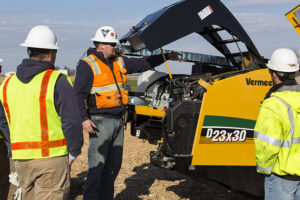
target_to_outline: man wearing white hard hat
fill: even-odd
[[[122,160],[123,144],[123,124],[122,117],[125,112],[125,106],[128,102],[128,92],[124,86],[126,82],[128,74],[143,72],[151,69],[163,63],[163,58],[161,55],[142,58],[131,58],[116,55],[115,51],[118,40],[115,32],[113,28],[109,26],[103,26],[97,30],[95,36],[91,39],[94,43],[95,47],[87,50],[87,57],[83,58],[77,67],[75,83],[74,87],[77,93],[79,106],[83,128],[90,136],[89,140],[88,159],[89,169],[84,191],[84,199],[88,200],[93,199],[102,199],[109,200],[113,199],[114,193],[114,182],[120,170]],[[178,60],[178,54],[172,53],[167,55],[167,59]],[[85,103],[87,101],[87,110]]]
[[[9,181],[10,165],[8,157],[8,153],[7,144],[5,144],[9,141],[5,141],[4,135],[3,134],[1,129],[0,132],[0,158],[1,162],[0,169],[0,199],[7,199],[8,194],[10,185]],[[4,60],[0,58],[0,63]],[[0,69],[1,69],[1,65],[0,64]],[[2,109],[3,111],[3,108]]]
[[[300,199],[300,87],[295,80],[295,74],[299,69],[299,65],[296,54],[292,50],[285,48],[281,48],[274,51],[267,65],[273,80],[273,86],[267,94],[260,107],[260,111],[256,122],[254,135],[257,172],[261,173],[265,175],[265,200],[271,200],[277,199],[280,200],[289,200]]]
[[[24,59],[21,64],[17,67],[17,72],[4,80],[0,88],[0,98],[2,111],[0,108],[0,128],[6,138],[10,143],[12,158],[14,161],[23,200],[36,199],[42,200],[57,199],[67,199],[70,187],[70,165],[75,158],[81,153],[81,149],[83,142],[79,110],[75,98],[75,93],[71,85],[69,77],[55,70],[54,65],[58,48],[57,40],[53,31],[48,26],[35,26],[30,31],[25,41],[21,46],[26,47],[30,59]]]

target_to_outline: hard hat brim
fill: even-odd
[[[119,40],[117,39],[104,40],[100,40],[96,38],[91,38],[91,41],[99,42],[106,43],[119,43]]]
[[[275,71],[282,72],[290,73],[299,71],[299,64],[298,64],[293,67],[289,67],[289,69],[286,68],[282,69],[281,67],[272,65],[270,62],[270,60],[266,65],[268,68]]]
[[[44,49],[58,50],[60,48],[56,45],[49,45],[51,44],[46,45],[30,44],[25,42],[21,44],[20,45],[20,46],[25,47],[35,48]]]

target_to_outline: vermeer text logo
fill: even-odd
[[[247,85],[264,86],[272,86],[273,84],[273,82],[272,81],[260,80],[253,80],[250,78],[246,78],[246,81]]]

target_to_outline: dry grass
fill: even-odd
[[[125,130],[123,160],[122,167],[118,176],[115,182],[115,199],[118,200],[195,200],[201,199],[202,200],[244,199],[242,200],[253,199],[238,193],[232,193],[231,191],[220,186],[206,181],[196,181],[191,178],[172,170],[168,170],[152,165],[149,160],[149,152],[155,149],[157,145],[152,145],[147,142],[130,135],[130,127],[127,127],[127,130]],[[88,167],[87,166],[87,154],[88,138],[87,134],[84,134],[85,141],[82,153],[73,164],[71,173],[72,179],[72,185],[70,199],[75,200],[82,200],[82,193]]]
[[[244,200],[257,199],[255,198],[251,198],[238,193],[235,193],[216,184],[205,181],[196,181],[186,176],[175,171],[163,169],[152,165],[149,161],[149,152],[157,147],[130,135],[129,126],[125,132],[124,143],[123,164],[115,183],[115,199],[118,200],[199,200],[225,200],[240,199]],[[69,200],[82,200],[82,194],[88,168],[87,159],[88,135],[84,133],[84,145],[82,149],[82,153],[75,161],[72,166],[71,173],[72,180]],[[11,187],[9,198],[9,200],[13,200],[12,196],[15,188]]]

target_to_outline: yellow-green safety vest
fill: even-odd
[[[294,91],[282,91],[272,93],[270,98],[266,99],[262,104],[260,108],[260,112],[255,126],[254,139],[257,168],[257,172],[267,174],[274,173],[278,175],[293,175],[300,176],[300,92]]]
[[[49,69],[38,74],[28,83],[24,83],[19,80],[15,74],[6,79],[0,87],[0,99],[3,105],[9,127],[10,133],[12,155],[12,159],[33,159],[55,157],[68,154],[65,138],[62,129],[60,116],[57,114],[54,103],[54,90],[57,79],[61,73],[57,71]],[[71,83],[70,79],[66,76],[70,83]]]

